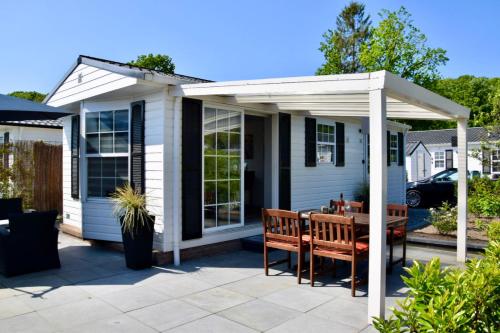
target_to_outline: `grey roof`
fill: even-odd
[[[70,113],[60,108],[51,107],[47,105],[11,96],[0,94],[0,121],[10,121],[33,120],[52,120],[60,118],[72,113]]]
[[[51,128],[62,128],[63,124],[61,120],[25,120],[21,121],[0,121],[0,125],[16,126],[25,127],[30,127]]]
[[[420,145],[430,154],[428,150],[424,144],[420,141],[407,141],[406,146],[406,156],[410,156],[417,148]]]
[[[214,82],[212,81],[199,78],[175,73],[173,74],[157,71],[142,67],[111,60],[93,57],[84,55],[80,55],[76,62],[58,83],[52,91],[48,94],[44,100],[44,104],[50,99],[63,83],[70,74],[75,70],[78,65],[83,64],[111,71],[116,73],[139,78],[144,78],[146,74],[153,74],[172,78],[178,80],[182,83],[201,83]]]
[[[451,144],[452,137],[457,136],[457,129],[444,129],[442,130],[413,131],[408,132],[407,137],[408,142],[414,142],[421,141],[424,145],[441,144]],[[467,129],[468,142],[479,142],[484,140],[488,138],[488,134],[485,128],[479,127],[472,127]]]

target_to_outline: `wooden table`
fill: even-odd
[[[402,262],[404,267],[403,258],[393,261],[393,249],[394,229],[403,225],[407,222],[407,218],[398,216],[386,216],[386,226],[389,231],[389,237],[388,237],[390,248],[390,255],[388,271],[391,272],[393,265]],[[368,229],[370,221],[370,215],[365,213],[361,213],[345,212],[344,216],[349,217],[354,217],[354,221],[355,225]],[[308,221],[310,213],[320,213],[320,210],[316,209],[308,209],[300,211],[301,217],[304,221]]]

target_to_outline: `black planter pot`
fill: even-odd
[[[149,218],[146,222],[146,225],[135,229],[133,235],[128,232],[124,232],[123,227],[123,218],[120,218],[123,243],[125,254],[126,263],[127,267],[136,270],[144,269],[151,267],[152,263],[153,238],[155,216],[149,216]]]

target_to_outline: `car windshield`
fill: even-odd
[[[458,172],[457,174],[456,170],[447,170],[440,173],[438,174],[433,177],[434,181],[441,182],[446,182],[457,181],[458,179]]]

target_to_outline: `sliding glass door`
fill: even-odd
[[[243,113],[239,111],[234,111],[221,108],[205,107],[203,117],[204,128],[203,139],[204,178],[203,182],[204,208],[204,230],[209,231],[242,224],[242,130]]]

